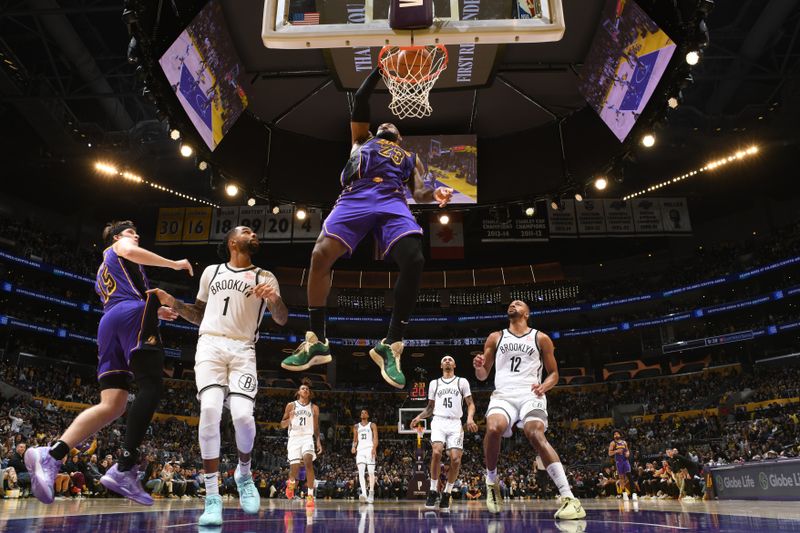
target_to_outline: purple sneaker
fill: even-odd
[[[143,488],[138,479],[138,467],[133,467],[130,471],[122,472],[118,470],[118,465],[114,464],[111,468],[108,469],[105,475],[101,477],[100,482],[106,488],[123,496],[143,505],[153,505],[153,499]]]
[[[52,457],[49,453],[50,447],[36,447],[27,449],[24,457],[24,461],[30,475],[31,483],[31,489],[36,498],[46,504],[51,504],[54,500],[54,483],[61,466],[61,462]]]

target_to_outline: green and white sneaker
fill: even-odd
[[[402,341],[395,342],[390,345],[384,344],[385,338],[370,351],[370,358],[380,367],[382,376],[387,383],[396,388],[401,389],[405,387],[406,383],[406,379],[401,369],[401,357],[403,350],[403,345]]]
[[[307,331],[305,335],[305,339],[291,355],[283,360],[281,364],[282,368],[291,371],[304,371],[312,366],[326,364],[332,361],[328,341],[321,342],[313,332]]]

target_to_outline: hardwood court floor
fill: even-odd
[[[319,501],[314,512],[307,512],[301,501],[263,500],[260,515],[246,515],[238,509],[238,500],[225,500],[224,518],[226,524],[221,528],[203,528],[203,531],[246,532],[264,531],[284,533],[339,532],[375,533],[461,533],[584,532],[668,532],[684,531],[777,532],[800,531],[800,505],[795,502],[726,501],[713,502],[641,501],[638,506],[613,500],[586,500],[587,518],[577,521],[555,521],[552,516],[556,506],[555,501],[507,502],[504,512],[499,515],[490,515],[482,502],[454,503],[450,513],[426,511],[422,501],[379,501],[372,505],[349,501]],[[94,499],[59,501],[47,507],[34,499],[0,501],[0,531],[35,533],[65,532],[96,533],[157,531],[162,532],[181,532],[198,531],[197,520],[202,511],[202,501],[159,500],[153,507],[145,507],[119,499]]]

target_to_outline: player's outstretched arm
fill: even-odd
[[[500,339],[500,332],[494,332],[488,336],[484,346],[484,350],[482,354],[477,355],[473,360],[473,365],[475,369],[476,378],[481,381],[485,381],[487,379],[495,360],[495,352]]]
[[[544,366],[548,374],[545,380],[540,384],[536,384],[532,386],[532,391],[539,396],[543,395],[557,384],[559,380],[559,375],[557,363],[554,354],[554,345],[549,336],[537,330],[536,337]]]
[[[203,318],[206,306],[206,302],[198,299],[195,304],[186,304],[160,288],[147,290],[147,294],[154,294],[159,300],[162,306],[166,306],[188,321],[199,326]],[[159,312],[159,318],[167,320],[171,320],[174,318],[162,317],[161,309]]]
[[[131,238],[121,238],[113,244],[113,250],[117,255],[135,263],[145,266],[168,268],[175,270],[187,270],[192,277],[193,271],[191,264],[188,260],[184,259],[177,261],[173,261],[140,247]]]
[[[363,82],[355,94],[351,116],[351,136],[352,144],[362,144],[368,140],[371,135],[369,130],[370,122],[370,114],[369,99],[377,84],[380,79],[380,71],[377,66]]]

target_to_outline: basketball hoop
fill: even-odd
[[[440,44],[427,46],[384,46],[379,55],[378,62],[383,80],[392,96],[389,108],[399,119],[410,117],[421,118],[431,115],[432,110],[429,100],[430,91],[442,72],[447,68],[448,54],[445,46]]]

